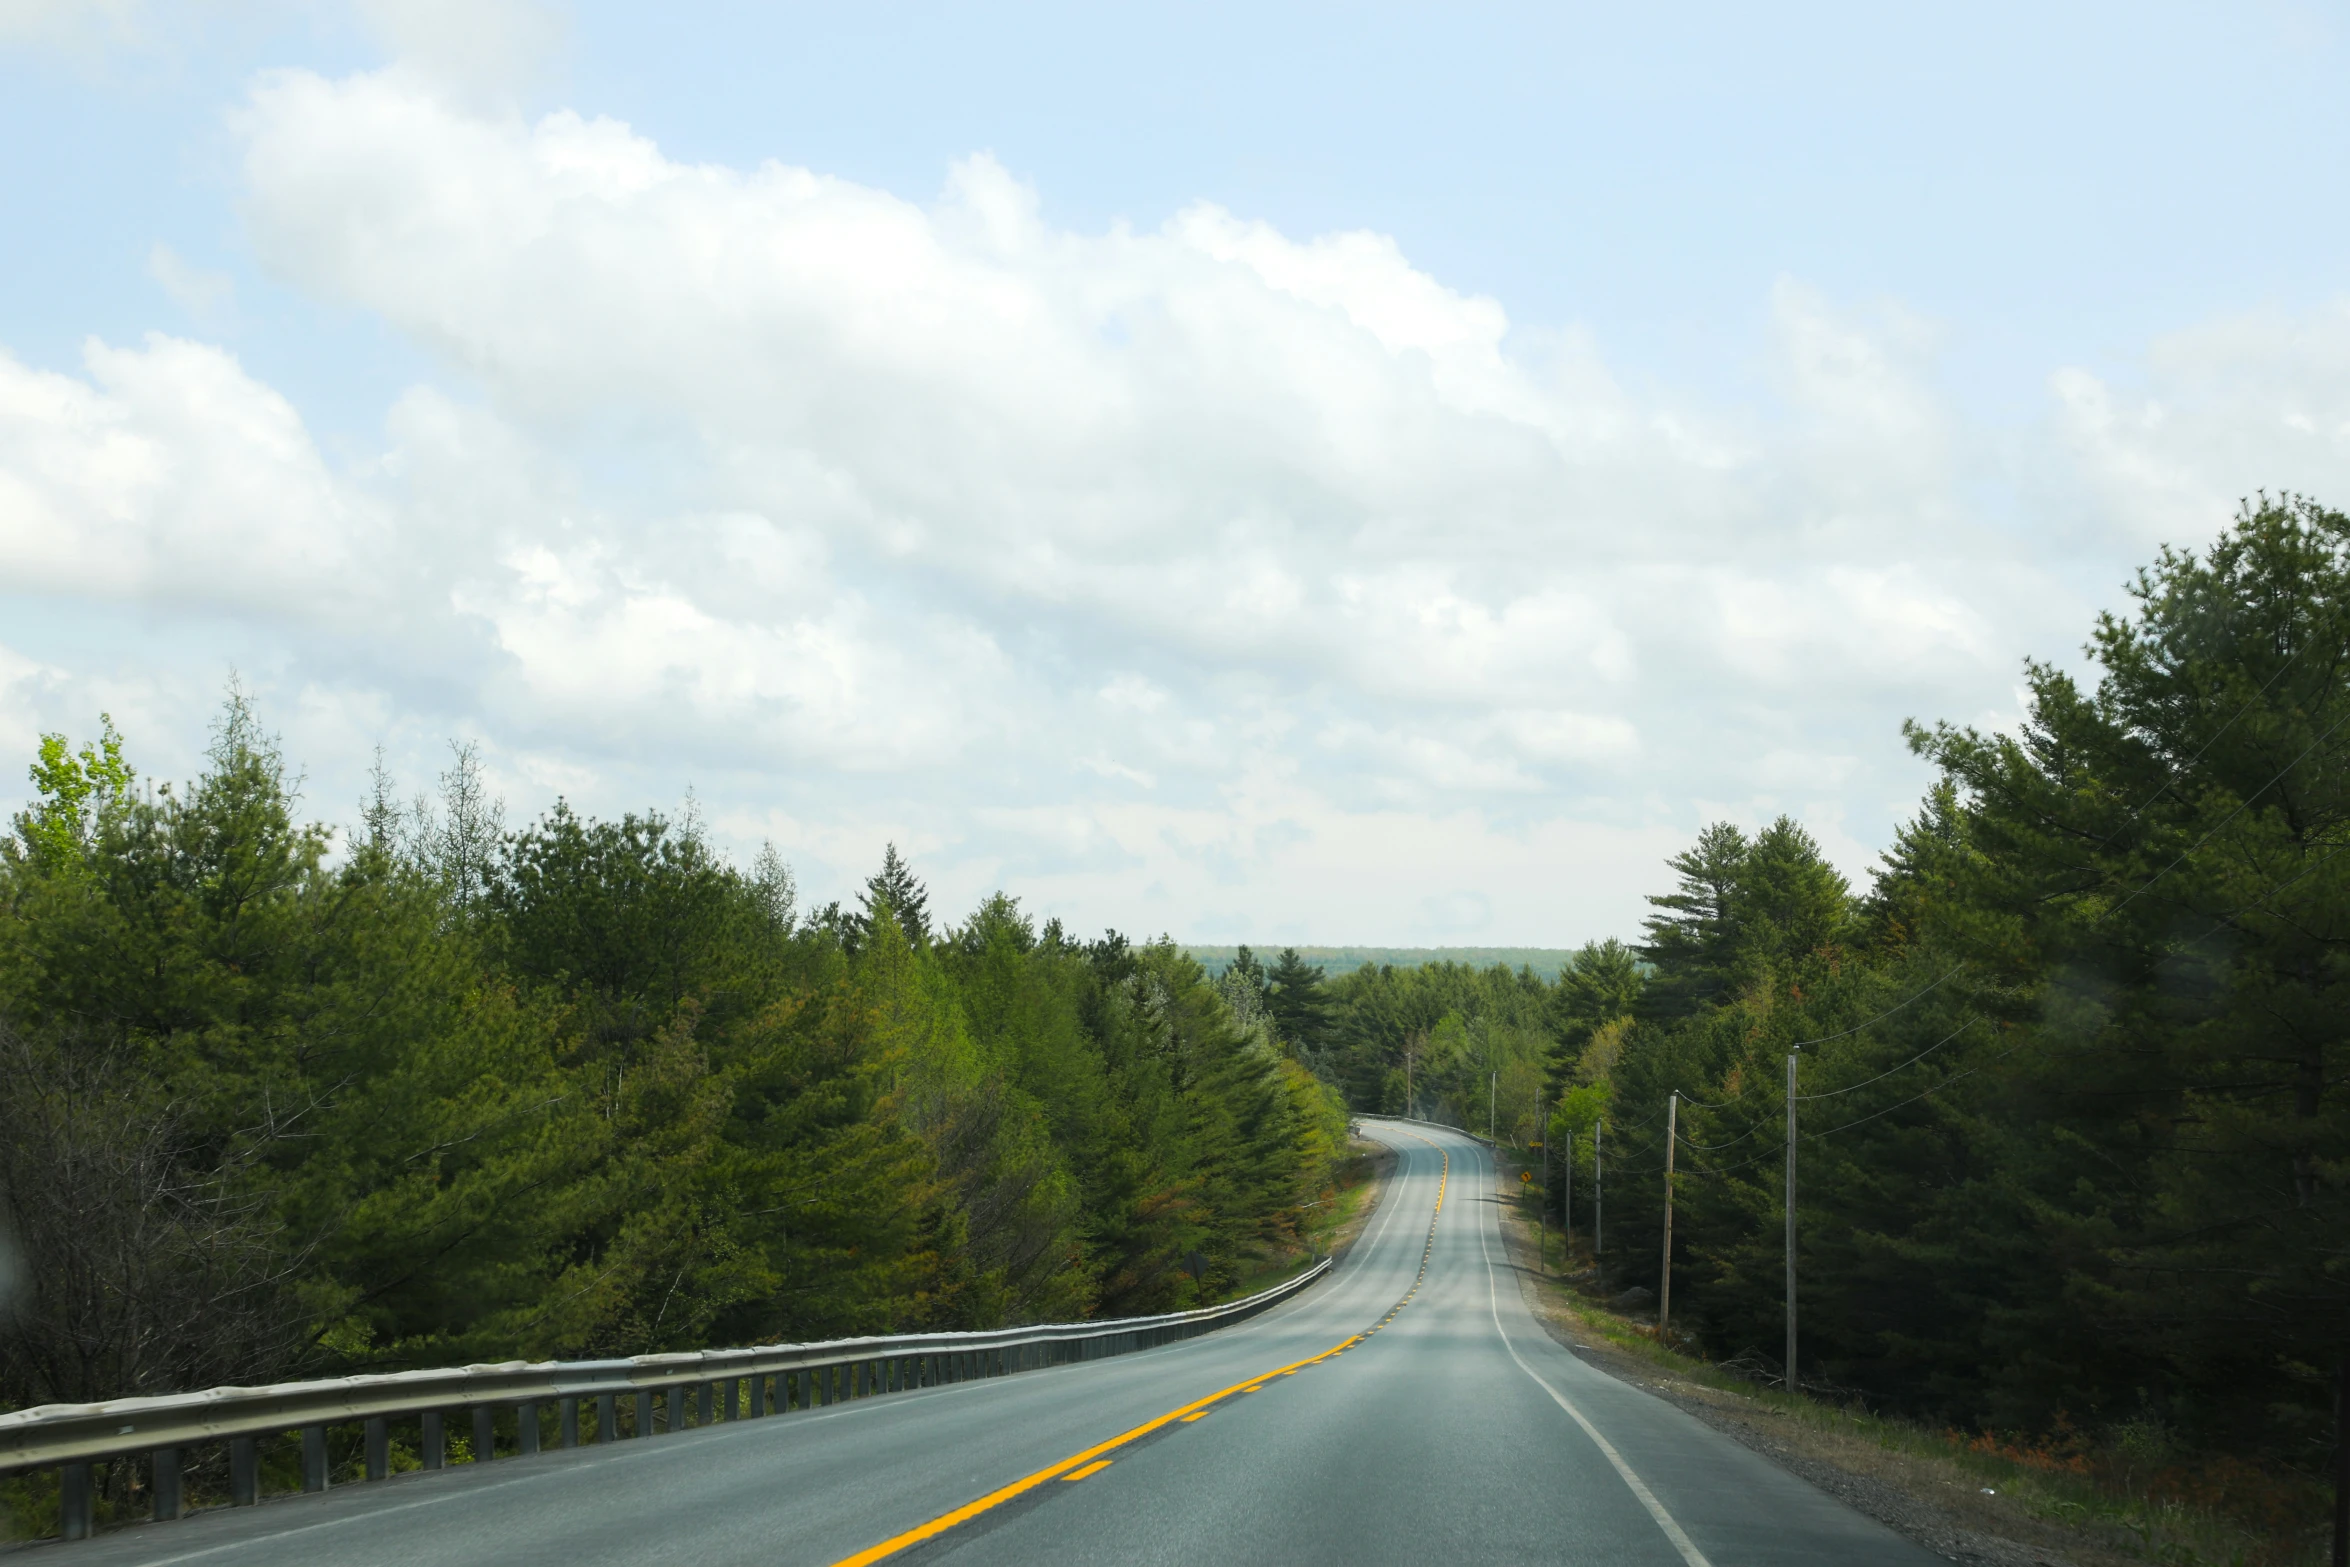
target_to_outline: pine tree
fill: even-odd
[[[1675,892],[1648,898],[1661,912],[1643,921],[1647,939],[1636,950],[1653,967],[1657,978],[1643,991],[1642,1016],[1659,1019],[1687,1016],[1727,993],[1734,964],[1738,933],[1733,891],[1749,850],[1744,833],[1731,823],[1714,823],[1705,828],[1694,846],[1668,862],[1680,880]]]
[[[886,846],[884,861],[879,871],[867,881],[862,901],[864,912],[862,926],[868,930],[881,907],[887,906],[907,939],[918,946],[927,944],[930,939],[926,892],[896,848],[893,841]]]
[[[1283,948],[1269,975],[1265,990],[1269,1012],[1279,1039],[1310,1065],[1319,1063],[1331,1041],[1330,1002],[1322,971],[1302,958],[1294,947]]]

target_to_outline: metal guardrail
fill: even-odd
[[[0,1415],[0,1474],[49,1467],[61,1469],[61,1535],[83,1539],[95,1530],[94,1461],[147,1454],[153,1517],[159,1521],[182,1516],[184,1450],[199,1443],[227,1442],[232,1506],[259,1501],[259,1438],[299,1429],[305,1491],[328,1489],[327,1427],[363,1424],[366,1479],[389,1477],[391,1422],[416,1419],[423,1469],[445,1467],[448,1411],[470,1412],[474,1462],[495,1457],[496,1412],[512,1407],[516,1454],[540,1451],[542,1404],[558,1406],[558,1446],[581,1445],[583,1408],[592,1401],[595,1443],[619,1441],[619,1400],[633,1399],[633,1436],[811,1408],[851,1399],[1118,1355],[1187,1338],[1251,1317],[1305,1288],[1334,1266],[1325,1259],[1294,1279],[1240,1301],[1161,1316],[952,1334],[891,1336],[578,1362],[510,1362],[35,1408]]]

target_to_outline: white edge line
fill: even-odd
[[[1527,1364],[1511,1341],[1499,1318],[1497,1289],[1490,1251],[1483,1226],[1478,1226],[1480,1245],[1488,1277],[1489,1306],[1496,1331],[1513,1362],[1566,1412],[1600,1450],[1630,1490],[1643,1505],[1689,1567],[1713,1567],[1636,1472],[1576,1404]]]

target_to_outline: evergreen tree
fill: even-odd
[[[879,871],[868,879],[862,899],[863,914],[859,930],[869,931],[880,910],[886,906],[904,936],[918,946],[927,944],[930,938],[926,892],[892,842],[885,847],[885,858]]]
[[[1330,1003],[1322,970],[1303,960],[1294,947],[1283,949],[1264,986],[1267,1006],[1277,1037],[1309,1064],[1319,1062],[1330,1042]]]
[[[1655,969],[1655,979],[1642,993],[1643,1016],[1659,1019],[1685,1017],[1726,994],[1732,984],[1739,935],[1734,890],[1749,849],[1744,833],[1731,823],[1708,825],[1694,846],[1668,862],[1680,880],[1674,892],[1648,898],[1661,912],[1645,920],[1646,939],[1636,950]]]

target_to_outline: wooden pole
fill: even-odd
[[[1595,1123],[1594,1134],[1595,1187],[1594,1192],[1594,1246],[1595,1280],[1604,1285],[1603,1246],[1604,1196],[1603,1140],[1604,1120]]]
[[[1785,1388],[1791,1393],[1798,1388],[1797,1247],[1796,1201],[1797,1197],[1797,1056],[1791,1052],[1787,1057],[1785,1178],[1784,1187],[1785,1225]]]
[[[2333,1567],[2350,1567],[2350,1359],[2345,1359],[2338,1373],[2337,1390],[2337,1449],[2335,1457],[2335,1502],[2332,1559]]]
[[[1567,1139],[1562,1202],[1562,1262],[1564,1266],[1570,1259],[1572,1216],[1572,1186],[1575,1161],[1575,1135],[1570,1131]]]
[[[1671,1263],[1673,1216],[1673,1185],[1677,1136],[1677,1090],[1669,1096],[1668,1135],[1664,1174],[1664,1208],[1658,1320],[1660,1343],[1665,1342],[1669,1321],[1672,1274]]]
[[[1535,1123],[1538,1139],[1542,1148],[1542,1184],[1538,1199],[1539,1232],[1542,1250],[1537,1254],[1541,1273],[1547,1277],[1547,1237],[1548,1183],[1550,1170],[1549,1147],[1546,1127],[1542,1119],[1542,1085],[1538,1082],[1535,1094]]]

